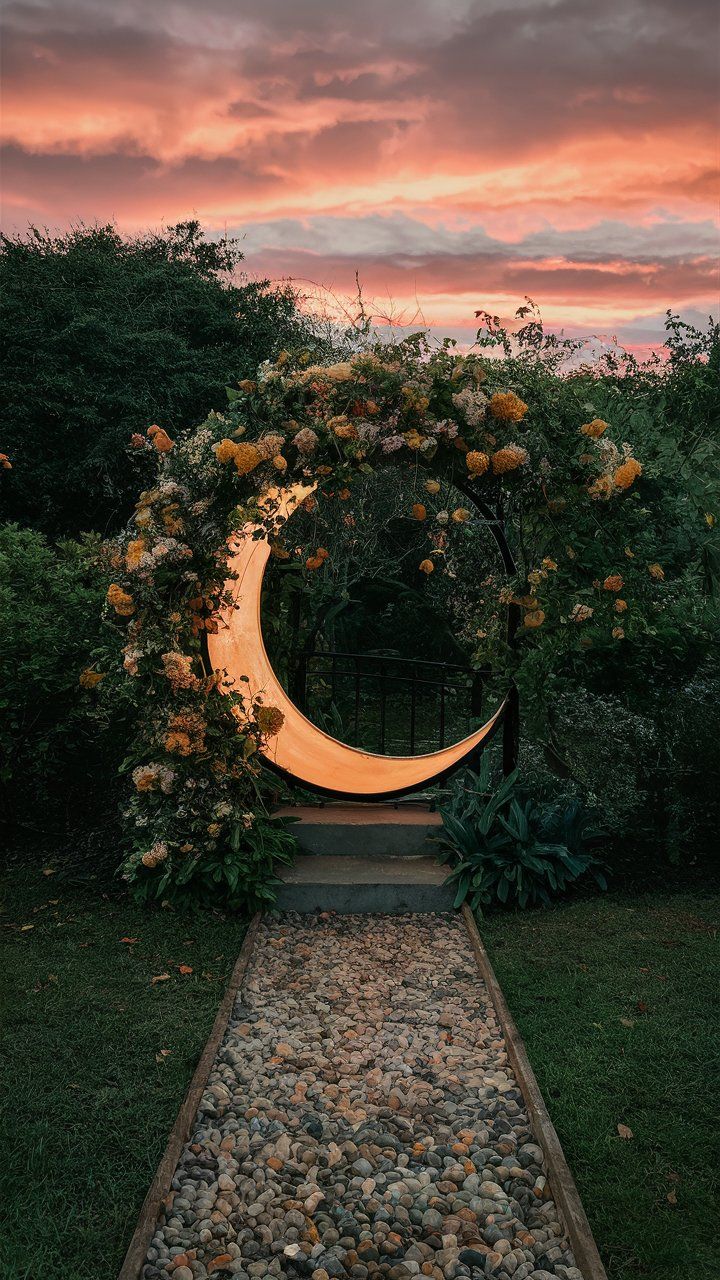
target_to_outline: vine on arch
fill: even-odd
[[[316,364],[307,353],[285,354],[228,392],[229,408],[174,441],[160,425],[132,438],[132,448],[157,455],[157,483],[141,495],[126,535],[104,547],[109,574],[106,619],[121,636],[121,659],[102,687],[132,706],[138,730],[125,767],[131,792],[125,814],[129,834],[123,874],[138,896],[175,900],[183,895],[254,906],[273,897],[273,861],[290,858],[293,841],[281,823],[271,818],[259,747],[282,728],[282,714],[257,696],[248,712],[221,672],[206,669],[202,635],[218,628],[217,611],[225,604],[227,537],[245,522],[263,519],[276,558],[299,558],[307,575],[331,572],[325,547],[293,548],[257,505],[258,495],[277,482],[313,479],[318,489],[308,503],[347,498],[357,477],[387,466],[404,467],[415,489],[408,516],[428,528],[427,550],[417,564],[418,579],[443,570],[448,519],[460,527],[477,517],[464,504],[442,513],[436,506],[442,480],[469,485],[484,499],[507,509],[519,567],[516,583],[490,583],[497,596],[490,624],[478,629],[476,660],[516,665],[531,656],[541,670],[544,647],[576,653],[625,640],[631,616],[639,634],[648,588],[663,577],[660,565],[639,566],[603,539],[585,538],[582,557],[572,547],[577,521],[615,528],[606,513],[635,484],[643,469],[628,444],[614,443],[608,423],[583,411],[578,396],[565,395],[562,409],[524,398],[508,364],[456,354],[449,342],[433,350],[419,337],[394,346],[370,348],[336,363]],[[523,617],[516,652],[504,650],[504,608],[511,600]]]

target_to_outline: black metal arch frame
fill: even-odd
[[[502,725],[502,766],[505,776],[513,772],[517,764],[519,745],[519,697],[515,682],[511,680],[505,702],[498,719],[482,745],[473,747],[451,767],[426,780],[425,786],[441,783],[460,768],[478,759],[486,744],[491,741]],[[506,537],[503,513],[499,503],[494,508],[477,495],[467,481],[452,477],[452,484],[471,501],[482,517],[497,546],[506,576],[515,575],[516,565]],[[293,785],[329,798],[366,801],[391,800],[418,792],[417,786],[361,795],[315,786],[309,787],[264,755],[264,762],[274,773]],[[513,645],[520,617],[519,607],[511,602],[508,607],[506,635],[509,645]],[[210,670],[207,636],[202,637],[203,663]]]

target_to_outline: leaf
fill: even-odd
[[[159,983],[171,979],[171,974],[166,972],[162,974],[151,977],[151,984],[155,985]]]
[[[184,964],[180,964],[178,967],[179,973],[185,975],[193,973],[193,969],[191,966]]]
[[[626,1125],[622,1123],[618,1123],[617,1127],[617,1131],[620,1137],[625,1140],[629,1140],[634,1138],[634,1135],[631,1129]]]
[[[649,1012],[649,1007],[644,1001],[640,1000],[636,1004],[636,1009],[638,1013],[645,1014]]]
[[[127,936],[120,939],[120,942],[126,944],[130,945],[138,942],[140,940],[135,937],[129,937]]]
[[[43,868],[42,874],[47,877],[51,876],[56,874],[56,870],[51,867]]]
[[[671,1189],[667,1194],[666,1198],[667,1202],[673,1206],[677,1205],[677,1194],[675,1190]]]
[[[21,926],[21,932],[26,932],[31,930],[35,928],[35,924],[26,924]]]
[[[621,1017],[619,1020],[621,1024],[625,1027],[630,1028],[634,1027],[635,1023],[632,1019]]]
[[[158,1064],[162,1063],[166,1057],[170,1055],[172,1051],[168,1049],[163,1048],[155,1054],[155,1059]]]

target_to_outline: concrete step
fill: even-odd
[[[444,884],[446,869],[429,856],[409,857],[380,856],[376,857],[309,855],[300,855],[292,867],[284,868],[279,873],[283,882],[278,894],[277,909],[300,912],[334,911],[346,914],[383,913],[425,913],[452,910],[454,889]]]
[[[277,814],[297,819],[291,829],[301,847],[309,853],[334,857],[372,858],[390,855],[402,857],[435,856],[438,848],[434,840],[441,828],[441,817],[426,806],[405,804],[398,807],[378,804],[330,804],[320,807],[307,806],[285,807],[277,810]]]

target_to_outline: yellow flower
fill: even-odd
[[[605,474],[601,474],[588,488],[588,495],[592,498],[608,499],[611,494],[613,485],[612,476]]]
[[[502,474],[516,469],[528,461],[529,456],[526,450],[519,446],[512,444],[492,454],[492,469],[495,474]]]
[[[612,637],[617,640],[624,638],[625,634],[624,630],[621,626],[617,626],[612,629]]]
[[[236,468],[239,474],[243,475],[248,474],[254,470],[262,460],[262,456],[259,450],[253,445],[249,443],[240,443],[235,446],[235,452],[234,459]]]
[[[466,454],[466,464],[469,472],[473,475],[482,475],[488,470],[490,459],[486,453],[478,451],[471,451]]]
[[[434,495],[440,491],[441,487],[440,483],[437,480],[429,479],[424,483],[424,487],[427,492]]]
[[[715,523],[715,516],[711,513],[705,513],[705,520],[707,524],[710,528],[714,527]]]
[[[601,419],[597,418],[583,425],[579,429],[580,433],[594,439],[600,438],[608,428],[609,424]]]
[[[418,451],[426,438],[414,429],[413,429],[403,434],[407,445],[412,451]]]
[[[111,584],[107,592],[107,598],[108,602],[119,616],[129,616],[134,612],[135,606],[132,597],[127,593],[117,584]]]
[[[616,612],[621,613],[627,611],[627,603],[624,599],[618,598],[615,602],[614,608]]]
[[[663,568],[658,563],[654,563],[647,566],[650,574],[653,579],[660,581],[664,580],[665,576]]]
[[[603,583],[603,588],[608,591],[617,592],[621,590],[624,584],[621,576],[616,574],[607,577]]]
[[[557,570],[558,566],[556,562],[549,557],[545,557],[542,562],[542,567],[549,571],[553,571]]]
[[[92,669],[84,669],[80,675],[79,680],[79,684],[81,688],[90,689],[96,687],[105,677],[105,673],[93,671]]]
[[[412,514],[415,519],[419,521],[425,521],[427,514],[426,507],[421,503],[415,503],[412,507]]]
[[[225,438],[212,446],[213,450],[218,461],[223,464],[230,462],[235,460],[237,450],[239,446],[235,441]]]
[[[431,574],[434,570],[434,565],[431,559],[427,558],[420,562],[419,569],[427,575]]]
[[[642,472],[642,466],[635,458],[628,458],[614,473],[613,480],[616,487],[622,490],[628,489]]]
[[[490,399],[488,407],[491,415],[499,421],[517,423],[522,422],[528,411],[528,405],[513,392],[495,393]]]
[[[469,510],[463,507],[459,507],[452,512],[452,520],[456,523],[461,524],[467,522],[470,518],[471,514]]]
[[[634,554],[630,548],[626,546],[625,550],[625,554],[627,558],[634,558]]]
[[[539,627],[544,621],[546,616],[545,613],[542,609],[536,609],[526,613],[524,617],[524,625],[526,628],[533,629]]]

